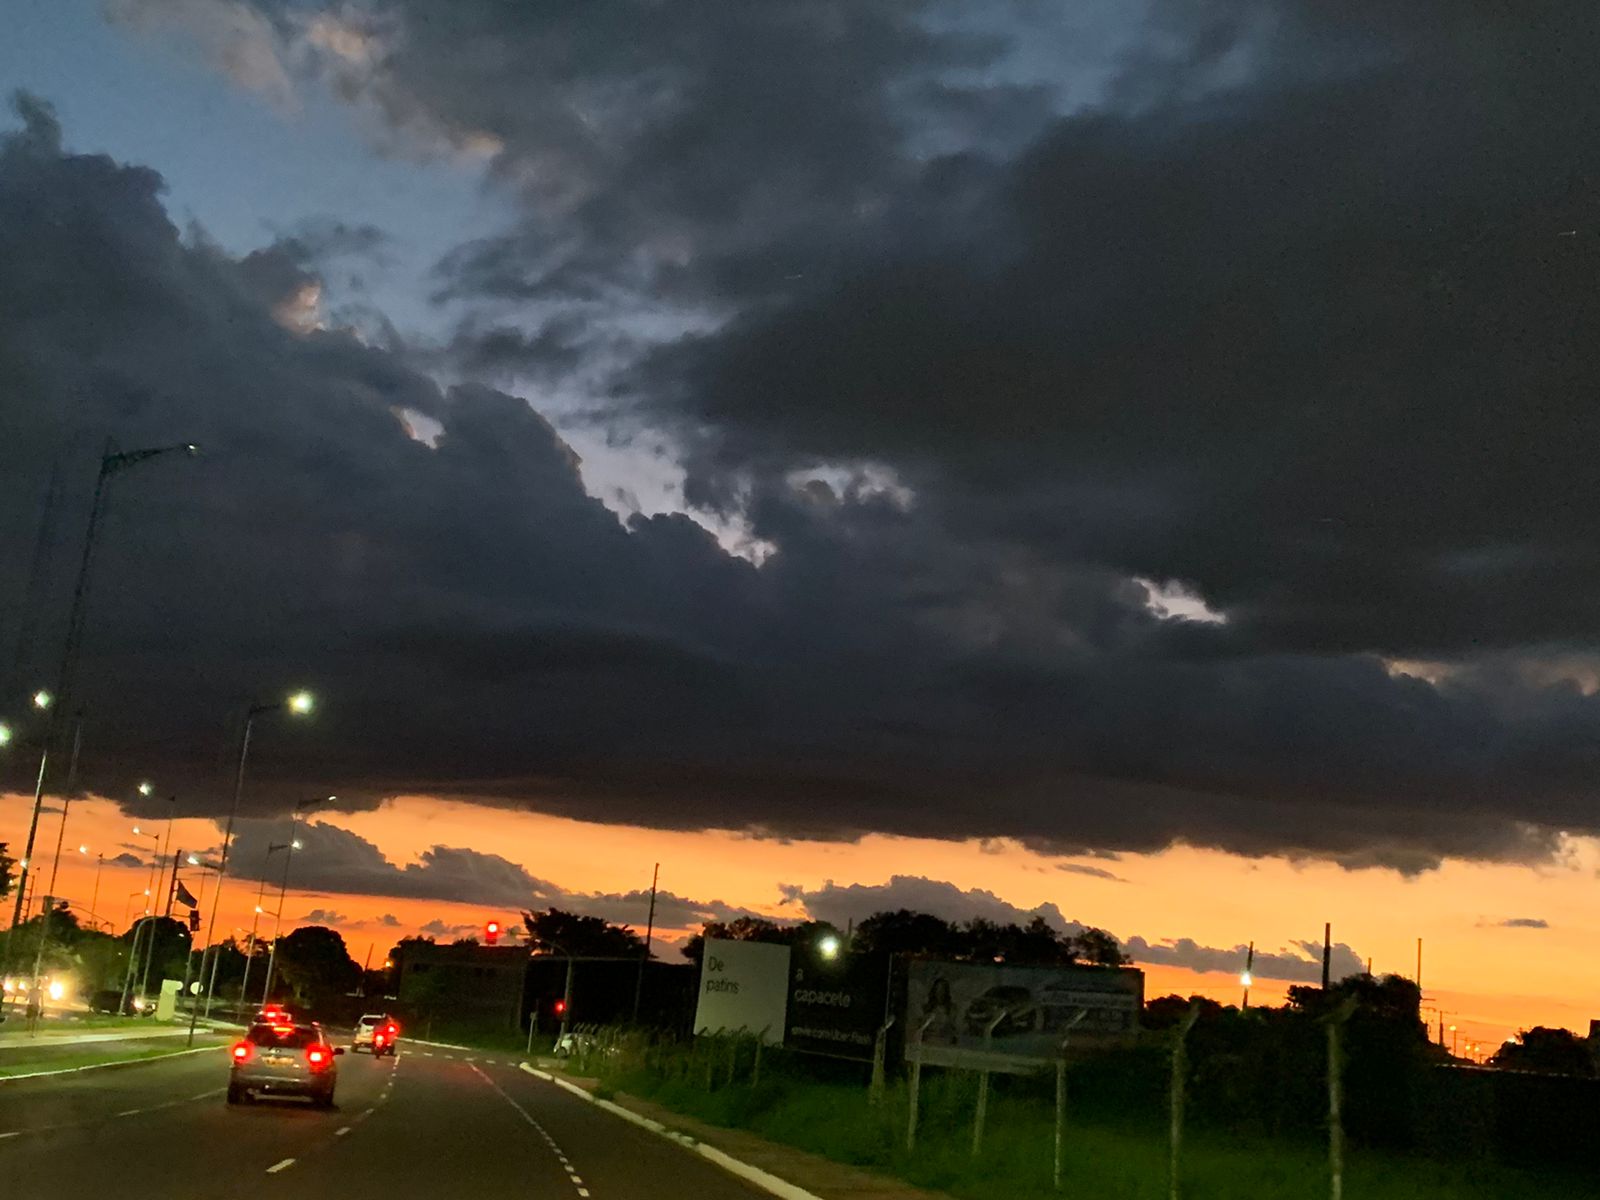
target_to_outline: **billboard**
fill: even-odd
[[[743,1031],[762,1035],[763,1042],[778,1043],[784,1037],[790,952],[787,946],[748,941],[705,939],[703,952],[700,985],[694,1025],[696,1034]]]
[[[832,961],[809,961],[810,957],[798,952],[791,961],[788,1015],[785,1045],[798,1051],[868,1061],[873,1059],[876,1036],[886,1016],[889,960],[883,956],[848,956]]]
[[[1143,1002],[1143,973],[1137,969],[1076,966],[1013,966],[916,960],[909,965],[905,1019],[906,1059],[936,1065],[1027,1072],[1059,1057],[1069,1023],[1080,1011],[1085,1015],[1069,1034],[1074,1045],[1101,1044],[1131,1036],[1137,1029]]]

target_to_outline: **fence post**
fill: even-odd
[[[1187,1064],[1186,1049],[1186,1038],[1199,1016],[1200,1006],[1194,1003],[1178,1026],[1173,1049],[1170,1103],[1169,1186],[1169,1200],[1180,1200],[1180,1185],[1179,1181],[1184,1115],[1184,1105]]]
[[[766,1036],[772,1026],[767,1025],[757,1037],[754,1052],[754,1059],[752,1077],[752,1087],[758,1087],[760,1080],[761,1058]]]
[[[727,1085],[731,1086],[735,1083],[740,1041],[745,1032],[745,1027],[741,1026],[731,1037],[728,1067]]]
[[[890,1015],[879,1028],[875,1042],[873,1063],[869,1088],[869,1106],[874,1107],[881,1105],[886,1087],[886,1050],[888,1033],[896,1019]]]
[[[926,1017],[918,1028],[912,1041],[912,1066],[909,1089],[908,1125],[906,1139],[906,1150],[909,1155],[914,1149],[919,1109],[920,1088],[922,1068],[922,1054],[923,1036],[926,1030],[936,1018],[937,1013]]]
[[[1344,1140],[1342,1122],[1342,1075],[1344,1060],[1341,1043],[1342,1028],[1356,1008],[1356,999],[1350,996],[1336,1009],[1322,1018],[1325,1027],[1327,1043],[1328,1101],[1328,1145],[1330,1176],[1330,1200],[1343,1200]]]
[[[1066,1099],[1066,1057],[1071,1030],[1087,1017],[1087,1010],[1080,1009],[1063,1027],[1056,1068],[1054,1147],[1052,1184],[1055,1191],[1061,1190]]]
[[[985,1065],[979,1074],[979,1086],[975,1116],[971,1151],[972,1157],[980,1155],[982,1138],[985,1126],[990,1073],[989,1067]],[[1004,1009],[989,1022],[984,1034],[986,1055],[992,1052],[992,1034],[997,1025],[1009,1016],[1009,1009]]]

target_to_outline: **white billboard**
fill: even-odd
[[[740,1031],[760,1035],[765,1043],[780,1044],[785,1034],[790,949],[786,946],[758,942],[708,939],[704,942],[699,993],[694,1027],[697,1034]]]

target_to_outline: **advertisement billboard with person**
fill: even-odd
[[[1098,1044],[1125,1039],[1136,1031],[1143,1002],[1143,973],[1137,969],[1078,966],[1021,966],[918,960],[909,963],[905,1015],[906,1058],[930,1064],[1028,1072],[1059,1056],[1062,1040],[1077,1014],[1084,1014],[1070,1032],[1074,1044]]]

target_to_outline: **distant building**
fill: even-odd
[[[530,954],[524,946],[408,945],[396,965],[399,972],[396,991],[401,1007],[409,1013],[455,1024],[517,1028],[520,1019]]]

